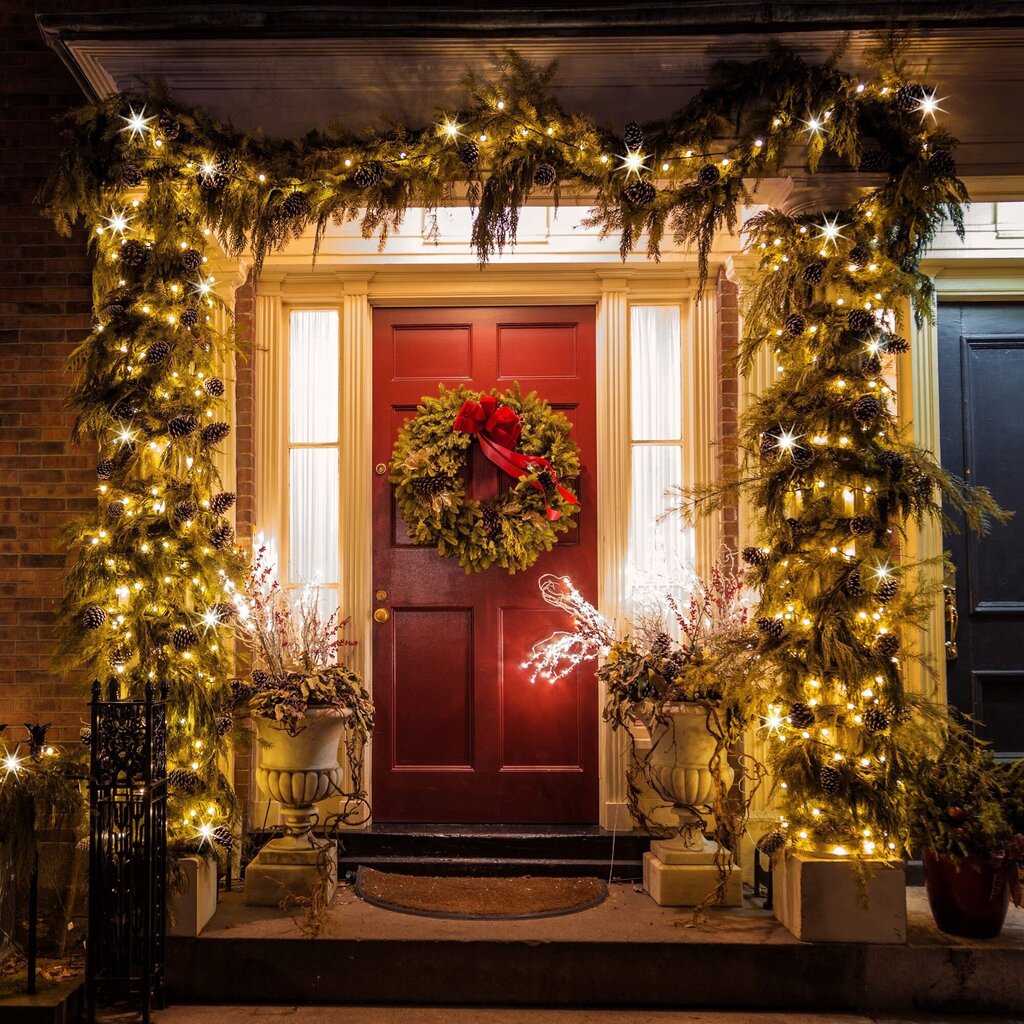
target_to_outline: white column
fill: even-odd
[[[598,273],[601,289],[597,318],[597,433],[599,542],[598,547],[598,605],[602,613],[615,623],[621,619],[626,588],[626,571],[631,485],[628,276],[620,273]],[[601,822],[604,828],[632,829],[627,802],[626,772],[629,753],[629,739],[599,719]],[[600,696],[603,707],[603,689]]]
[[[720,478],[721,468],[719,460],[721,436],[721,402],[719,386],[718,327],[717,321],[718,305],[715,294],[709,286],[700,302],[690,301],[688,314],[689,344],[684,345],[684,359],[688,369],[686,386],[684,390],[686,434],[684,441],[687,481],[699,483],[710,482]],[[702,575],[707,574],[718,555],[722,541],[722,523],[720,515],[702,516],[694,525],[695,570]]]
[[[255,364],[255,442],[256,452],[255,523],[267,542],[278,568],[278,574],[283,576],[287,562],[286,539],[287,513],[287,425],[288,361],[287,328],[279,283],[261,277],[256,299],[253,353]]]
[[[936,322],[927,320],[918,328],[908,308],[905,315],[909,324],[908,336],[911,346],[909,353],[898,357],[897,370],[898,414],[901,426],[911,431],[916,445],[932,453],[938,461],[940,452],[939,415],[938,340]],[[945,621],[942,595],[939,589],[912,646],[924,659],[926,664],[904,659],[905,684],[910,691],[925,695],[941,703],[946,703]],[[911,523],[908,528],[906,561],[922,563],[918,578],[920,586],[941,588],[943,572],[940,560],[943,550],[943,540],[940,525],[930,519],[917,528]]]

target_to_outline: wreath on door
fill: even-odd
[[[440,384],[438,396],[424,396],[416,414],[401,427],[393,449],[390,482],[394,484],[398,507],[413,540],[420,545],[433,545],[443,557],[456,557],[468,574],[497,565],[512,573],[530,567],[542,552],[551,550],[559,534],[571,530],[580,503],[564,482],[578,477],[580,470],[579,448],[570,436],[571,423],[534,392],[523,395],[517,382],[510,390],[478,392],[462,387],[451,390]],[[515,481],[493,498],[483,500],[467,496],[465,482],[466,461],[473,443],[479,444],[489,460]]]

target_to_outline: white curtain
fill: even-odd
[[[289,554],[288,581],[293,584],[312,583],[337,584],[339,569],[339,462],[338,439],[339,353],[338,314],[336,310],[296,310],[291,313],[289,347]],[[324,593],[321,599],[333,607],[337,596]]]
[[[631,310],[630,359],[632,439],[632,476],[627,583],[627,610],[636,615],[663,604],[667,593],[681,599],[687,588],[684,581],[693,564],[693,534],[676,515],[657,521],[672,503],[665,491],[683,482],[682,387],[681,317],[678,306],[634,306]]]

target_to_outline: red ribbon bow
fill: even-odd
[[[501,470],[516,479],[546,472],[562,499],[571,504],[578,504],[577,497],[559,484],[554,470],[549,461],[538,456],[527,456],[512,450],[520,436],[522,428],[521,418],[512,408],[500,404],[495,396],[483,395],[479,401],[466,400],[455,417],[453,429],[459,432],[477,435],[482,449],[489,460]],[[548,521],[557,521],[562,513],[548,504],[545,487],[537,478],[530,482],[544,497]]]

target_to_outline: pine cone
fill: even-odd
[[[769,562],[769,554],[764,551],[759,547],[749,546],[742,549],[741,556],[747,564],[760,567],[766,566]]]
[[[112,478],[116,470],[116,465],[113,459],[104,458],[97,461],[96,471],[97,477],[101,480],[108,480]]]
[[[129,645],[118,645],[111,653],[109,658],[110,664],[115,670],[121,670],[126,666],[134,653],[133,648]]]
[[[450,481],[446,478],[432,476],[417,478],[411,481],[411,485],[414,491],[421,497],[429,501],[433,497],[447,490],[450,485]]]
[[[784,324],[786,330],[792,337],[797,337],[804,333],[806,326],[806,319],[800,313],[792,313],[786,317]]]
[[[707,187],[711,187],[718,183],[721,177],[721,173],[719,167],[714,164],[705,164],[699,170],[697,174],[697,180],[700,185]]]
[[[847,315],[847,322],[850,330],[860,333],[868,331],[875,326],[875,319],[871,312],[865,309],[851,309]]]
[[[892,633],[885,633],[878,636],[875,640],[872,646],[873,653],[878,657],[888,659],[896,655],[901,646],[899,637]]]
[[[102,314],[110,323],[122,323],[127,317],[129,309],[121,303],[111,303],[103,307]]]
[[[227,851],[232,851],[234,844],[234,837],[229,827],[225,825],[220,825],[215,827],[212,833],[213,842],[220,846]]]
[[[357,188],[366,189],[376,186],[384,179],[384,166],[378,161],[368,161],[359,165],[352,174],[352,181]]]
[[[97,605],[93,605],[86,608],[82,615],[82,624],[84,629],[91,630],[95,630],[100,628],[106,620],[106,613],[104,609]]]
[[[861,423],[869,423],[876,419],[882,412],[882,406],[878,399],[871,395],[863,395],[856,400],[853,404],[852,409],[853,416]]]
[[[913,488],[918,497],[924,500],[931,500],[933,491],[933,485],[931,479],[925,474],[920,473],[916,477],[913,483]]]
[[[287,195],[281,204],[280,208],[280,212],[283,217],[287,219],[297,219],[305,216],[308,214],[310,207],[308,196],[304,193],[298,190],[294,190]]]
[[[203,257],[201,252],[194,248],[187,248],[181,252],[180,261],[183,269],[188,272],[194,272],[200,269],[203,264]]]
[[[777,455],[779,450],[778,445],[778,437],[772,433],[766,432],[761,435],[759,445],[760,454],[764,458],[772,457]]]
[[[248,701],[255,691],[254,686],[240,679],[235,678],[230,681],[230,687],[233,701],[237,705],[242,704]]]
[[[634,151],[638,150],[643,146],[645,136],[642,128],[636,121],[631,121],[625,125],[623,140],[628,149]]]
[[[859,269],[861,269],[868,264],[871,256],[870,249],[865,245],[859,244],[852,247],[848,255],[848,261]]]
[[[905,113],[913,112],[919,108],[921,101],[925,98],[927,91],[923,85],[907,83],[899,87],[894,94],[894,101],[898,110]]]
[[[144,359],[147,364],[155,365],[161,363],[170,355],[171,347],[169,343],[163,339],[158,339],[150,345],[145,354]]]
[[[883,351],[889,354],[901,354],[909,350],[910,346],[906,339],[890,333],[883,333],[880,339],[880,344]]]
[[[167,773],[167,784],[171,788],[189,795],[194,795],[200,792],[204,787],[204,781],[197,771],[189,768],[174,768]]]
[[[252,670],[250,674],[253,684],[257,691],[269,688],[273,681],[271,676],[266,671],[257,668]]]
[[[623,195],[630,204],[637,208],[642,208],[651,204],[657,196],[657,192],[654,186],[649,182],[641,180],[637,180],[626,186],[623,190]]]
[[[794,517],[787,517],[785,521],[793,537],[796,538],[805,533],[807,529],[803,523],[798,519]]]
[[[158,116],[157,129],[159,134],[167,141],[172,141],[178,138],[181,130],[180,122],[170,114],[165,113]]]
[[[225,394],[225,387],[222,381],[216,377],[211,377],[204,382],[204,389],[209,397],[220,398]]]
[[[862,597],[865,592],[863,585],[861,574],[861,568],[858,566],[850,570],[843,583],[843,588],[846,594],[851,597]]]
[[[138,407],[132,402],[125,400],[114,405],[111,411],[112,415],[117,419],[128,420],[132,419],[139,411]]]
[[[879,602],[884,604],[887,603],[895,598],[899,589],[899,584],[898,580],[890,576],[882,580],[875,590],[874,595]]]
[[[815,722],[815,714],[812,708],[807,704],[803,702],[795,702],[791,707],[788,716],[790,723],[794,728],[805,729]]]
[[[79,731],[79,739],[81,744],[87,747],[91,746],[92,738],[92,729],[88,726],[82,726]]]
[[[198,634],[190,626],[180,626],[173,630],[170,638],[171,644],[177,651],[182,652],[186,651],[195,646],[199,640]]]
[[[490,537],[500,532],[501,527],[501,516],[493,505],[487,504],[482,507],[481,516],[483,529]]]
[[[877,355],[872,354],[863,359],[860,369],[861,375],[868,379],[872,379],[878,376],[882,370],[882,366],[881,361]]]
[[[887,470],[894,480],[902,477],[905,467],[905,457],[900,453],[890,450],[884,450],[878,453],[878,461],[880,466]]]
[[[215,524],[210,533],[210,543],[216,550],[221,550],[229,546],[234,541],[234,529],[227,520],[221,519]]]
[[[784,633],[784,625],[782,620],[777,618],[761,617],[756,620],[756,626],[758,630],[767,636],[776,640],[781,639]]]
[[[124,242],[120,248],[120,261],[125,266],[133,268],[138,268],[143,266],[148,260],[149,253],[145,245],[137,240],[131,239]]]
[[[802,278],[804,282],[810,285],[819,285],[823,277],[826,266],[827,264],[820,262],[807,265],[804,269],[802,274]]]
[[[671,652],[672,644],[672,639],[667,633],[659,632],[652,642],[650,650],[652,655],[659,658],[667,658]]]
[[[824,793],[830,796],[837,796],[842,790],[842,776],[839,770],[832,766],[828,765],[822,765],[819,775],[821,788]]]
[[[198,507],[195,502],[190,500],[184,500],[175,505],[172,515],[173,520],[177,523],[181,524],[195,519],[198,514]]]
[[[234,723],[233,717],[229,714],[217,716],[216,723],[216,729],[218,737],[223,737],[232,730]]]
[[[813,449],[807,445],[797,444],[790,449],[790,456],[793,466],[799,469],[805,469],[811,466],[814,462],[816,457]]]
[[[535,168],[533,176],[533,182],[535,186],[542,188],[550,187],[556,182],[557,174],[555,167],[549,163],[542,163]]]
[[[787,842],[786,833],[781,829],[774,829],[763,836],[757,843],[757,847],[761,852],[770,857],[784,848]]]
[[[875,531],[876,525],[874,518],[868,514],[860,513],[851,517],[849,524],[850,533],[856,536],[867,536],[871,534]]]
[[[230,433],[230,425],[225,422],[215,422],[209,424],[202,429],[201,434],[201,440],[204,445],[209,446],[213,446],[223,441]]]
[[[480,157],[480,149],[476,142],[470,140],[464,142],[458,146],[457,151],[458,158],[466,168],[473,168],[478,164]]]
[[[195,307],[190,306],[185,308],[180,315],[179,321],[182,326],[190,329],[195,327],[199,321],[199,310]]]
[[[122,186],[128,188],[137,188],[141,186],[145,180],[143,172],[136,164],[126,163],[119,168],[117,174],[118,183]]]
[[[232,602],[218,602],[213,605],[211,609],[218,621],[218,623],[222,623],[230,621],[237,614],[237,608]]]
[[[233,507],[236,501],[236,493],[232,491],[226,491],[213,496],[210,500],[210,509],[213,514],[219,516],[223,515]]]
[[[198,186],[203,190],[209,192],[219,191],[227,186],[229,182],[229,177],[215,166],[211,170],[200,169],[197,175]]]
[[[861,171],[871,173],[885,173],[889,171],[892,165],[891,155],[886,151],[879,149],[869,149],[862,153],[859,169]]]
[[[944,150],[938,150],[931,155],[928,162],[929,169],[934,176],[939,177],[951,177],[955,174],[956,168],[955,161],[949,152]]]
[[[120,519],[126,513],[126,505],[124,501],[117,499],[109,502],[107,508],[107,513],[108,517],[114,520]]]
[[[880,707],[874,706],[867,709],[863,716],[863,724],[868,731],[874,733],[885,731],[890,725],[890,720],[888,715]]]
[[[186,413],[181,415],[174,417],[167,423],[167,430],[171,437],[176,438],[184,438],[194,433],[198,426],[198,419],[193,413]]]

